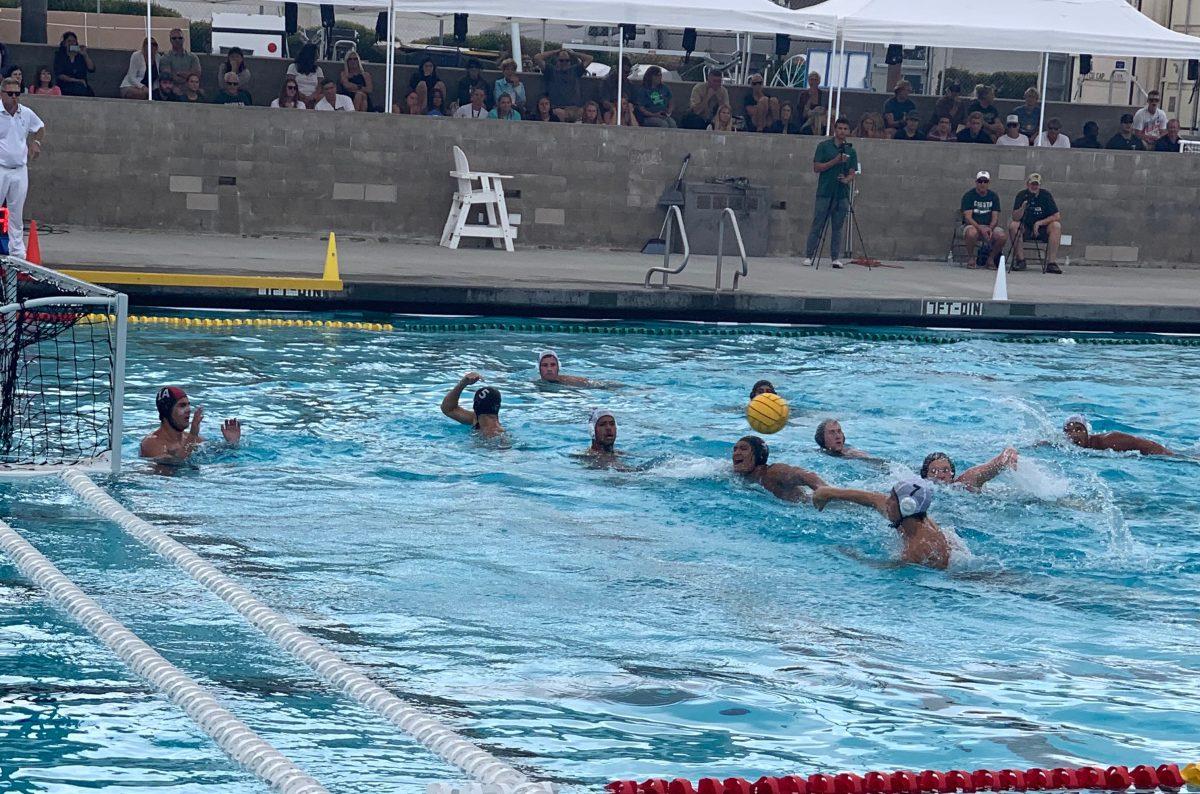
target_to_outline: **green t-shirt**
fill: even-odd
[[[999,197],[995,192],[988,190],[984,196],[980,196],[976,189],[972,189],[963,195],[960,208],[964,212],[971,211],[976,223],[983,226],[991,226],[992,212],[1001,212],[1001,205]]]
[[[847,141],[844,145],[842,151],[849,156],[849,160],[841,165],[832,167],[820,173],[818,179],[817,196],[830,196],[845,198],[849,197],[849,189],[847,185],[838,181],[838,177],[844,173],[852,173],[857,169],[858,163],[857,155],[851,143]],[[817,147],[814,154],[814,163],[826,163],[832,160],[841,153],[835,140],[831,138],[820,143]]]

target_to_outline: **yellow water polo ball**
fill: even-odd
[[[783,398],[773,393],[763,393],[751,400],[746,410],[747,420],[752,429],[759,433],[772,434],[781,430],[787,423],[789,412],[788,404]]]

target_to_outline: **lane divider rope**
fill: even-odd
[[[13,561],[20,572],[43,590],[96,638],[107,646],[136,674],[146,680],[189,715],[206,734],[229,756],[273,789],[286,794],[328,794],[327,789],[304,772],[219,703],[214,696],[169,662],[101,607],[8,524],[0,519],[0,546]]]
[[[359,672],[337,655],[300,630],[283,616],[260,601],[247,589],[233,581],[189,549],[126,509],[79,471],[66,471],[62,478],[89,506],[161,556],[178,566],[262,631],[280,647],[307,665],[320,677],[365,707],[377,713],[444,760],[484,785],[494,786],[507,794],[545,794],[552,790],[549,784],[531,782],[522,773],[401,700]]]
[[[159,325],[200,329],[218,329],[242,327],[269,328],[313,328],[389,332],[438,333],[474,333],[482,331],[507,331],[529,333],[569,333],[602,335],[739,337],[758,336],[781,338],[823,337],[886,342],[904,341],[926,344],[954,344],[984,340],[1016,344],[1056,344],[1067,338],[1081,344],[1109,346],[1163,345],[1200,347],[1200,337],[1168,335],[1148,336],[995,333],[930,332],[901,330],[869,331],[831,327],[796,328],[746,325],[736,326],[702,325],[646,326],[623,326],[595,324],[498,321],[380,323],[264,317],[195,317],[132,315],[128,319],[130,325]],[[91,314],[86,317],[90,322],[104,322],[112,319],[100,314]]]

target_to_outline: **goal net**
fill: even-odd
[[[22,476],[57,472],[70,467],[119,473],[127,306],[126,296],[11,256],[0,259],[0,476]]]

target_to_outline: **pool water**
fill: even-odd
[[[1200,351],[1183,347],[1005,343],[983,335],[955,345],[831,338],[656,336],[495,331],[448,333],[259,328],[200,330],[140,326],[130,330],[124,454],[155,425],[154,389],[178,382],[206,409],[207,436],[217,439],[219,418],[240,416],[246,428],[241,449],[206,453],[198,467],[164,478],[135,459],[119,479],[97,478],[125,505],[191,547],[377,680],[536,779],[593,792],[612,778],[689,777],[904,768],[983,768],[1195,761],[1199,705],[1197,464],[1042,446],[1070,412],[1088,413],[1098,430],[1127,429],[1191,453],[1200,449]],[[462,776],[373,714],[337,695],[201,587],[85,508],[62,482],[2,483],[3,516],[105,607],[332,791],[409,791]],[[245,792],[264,788],[0,558],[0,791]],[[893,531],[864,508],[788,505],[730,476],[731,443],[748,431],[742,412],[751,383],[770,377],[793,408],[789,426],[769,439],[773,460],[807,466],[838,485],[884,490],[936,448],[951,453],[960,471],[1016,444],[1022,464],[975,495],[939,487],[931,513],[965,548],[950,572],[880,566],[898,553]],[[440,397],[469,369],[503,390],[506,441],[485,443],[439,414]],[[588,445],[587,412],[597,404],[612,408],[633,473],[591,468],[574,455]],[[840,418],[849,443],[890,461],[886,466],[832,459],[816,451],[812,429],[826,415]],[[557,349],[565,372],[623,384],[602,390],[535,385],[537,351]]]

